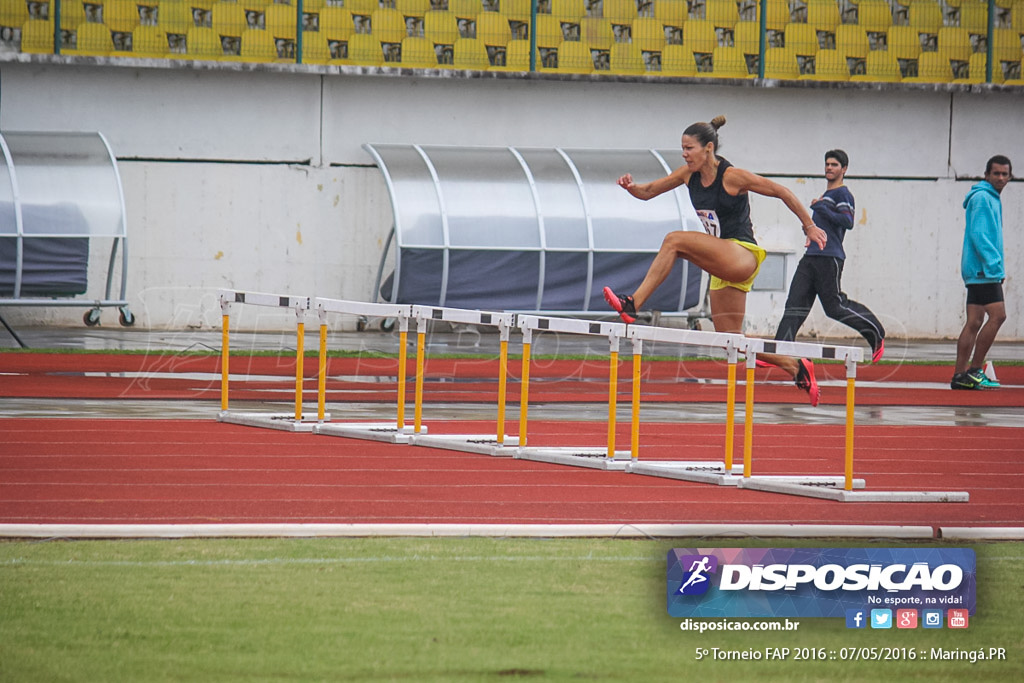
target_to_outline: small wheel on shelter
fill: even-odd
[[[135,317],[127,307],[121,307],[119,310],[119,324],[123,327],[130,327],[134,326],[136,319]]]
[[[383,318],[380,323],[380,327],[381,331],[385,332],[389,332],[393,331],[396,323],[396,318]]]
[[[83,323],[88,327],[93,327],[100,324],[100,310],[98,307],[88,310],[83,316]]]

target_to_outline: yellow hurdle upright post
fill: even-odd
[[[736,347],[730,346],[728,350],[727,391],[726,429],[725,440],[725,473],[728,475],[732,473],[734,450],[735,401],[736,385],[736,365],[738,358],[738,353]]]
[[[417,318],[417,345],[416,368],[415,396],[414,413],[414,433],[420,434],[422,422],[422,404],[424,373],[425,333],[426,320],[421,317]]]
[[[518,445],[522,448],[527,445],[527,432],[529,393],[530,349],[532,338],[532,331],[528,329],[523,329],[523,354],[521,364],[520,416],[519,423]]]
[[[221,372],[221,411],[227,411],[229,406],[229,323],[230,317],[227,308],[228,304],[224,303],[222,305],[224,312],[222,316],[222,348],[221,361],[222,365]]]
[[[854,436],[855,388],[856,362],[848,359],[846,362],[847,368],[846,424],[845,439],[845,490],[853,491],[853,458]]]
[[[618,369],[619,356],[618,343],[618,338],[613,336],[611,342],[609,373],[609,410],[607,440],[607,457],[610,459],[614,458],[615,452],[617,397]]]
[[[397,429],[400,431],[404,430],[405,422],[406,380],[407,351],[408,319],[402,316],[399,323],[400,327],[399,342],[399,355],[397,373],[398,382],[397,391],[397,414],[396,419]]]
[[[300,320],[297,325],[296,375],[295,414],[295,421],[301,421],[302,417],[303,380],[304,358],[304,323]]]
[[[639,443],[640,390],[642,351],[642,340],[634,337],[633,342],[632,369],[632,403],[631,426],[631,460],[638,461]]]
[[[753,418],[754,398],[754,378],[755,358],[756,354],[748,352],[746,366],[745,406],[744,427],[743,477],[747,478],[751,477],[752,459]]]
[[[320,325],[319,334],[319,349],[318,382],[317,390],[318,400],[318,422],[323,422],[325,418],[325,398],[327,366],[327,327],[326,323],[322,321]]]
[[[498,406],[496,438],[499,446],[504,446],[507,379],[507,366],[509,329],[507,324],[501,323],[499,328],[501,337],[500,344],[499,367]]]

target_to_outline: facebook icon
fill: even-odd
[[[866,628],[866,611],[862,609],[846,609],[846,624],[847,628]]]

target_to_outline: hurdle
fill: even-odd
[[[417,324],[417,363],[414,414],[414,429],[409,441],[413,445],[439,448],[495,456],[512,457],[512,447],[519,445],[519,437],[506,435],[505,428],[508,347],[510,330],[515,320],[515,314],[504,312],[496,312],[418,305],[413,305],[411,313]],[[494,434],[427,434],[422,422],[425,351],[425,338],[428,324],[432,321],[490,327],[497,327],[500,337],[499,368],[496,430]]]
[[[620,341],[625,335],[628,326],[619,322],[603,322],[525,314],[516,316],[516,323],[523,336],[523,347],[520,401],[519,445],[514,456],[519,459],[619,471],[625,470],[629,461],[635,456],[633,451],[616,451],[616,426],[618,366]],[[607,442],[605,447],[532,447],[528,445],[528,419],[531,348],[534,333],[539,331],[583,335],[608,337],[610,354],[609,385],[609,404]]]
[[[316,297],[311,306],[316,310],[320,324],[320,348],[318,382],[318,422],[313,428],[313,433],[326,435],[394,443],[408,443],[414,428],[405,423],[408,328],[413,309],[408,305],[359,302]],[[394,422],[325,422],[327,358],[327,318],[329,313],[373,317],[393,318],[397,320],[399,331],[399,355],[397,373],[397,387],[396,418]]]
[[[222,315],[221,386],[221,409],[217,419],[222,422],[296,432],[311,432],[316,418],[303,412],[304,323],[305,315],[310,303],[310,297],[271,294],[230,290],[222,290],[218,294]],[[294,309],[297,318],[296,351],[295,405],[294,412],[289,414],[235,411],[229,410],[229,333],[231,308],[233,304],[239,304]]]

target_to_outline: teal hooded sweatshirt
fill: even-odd
[[[964,237],[961,265],[961,274],[966,285],[1002,282],[1005,278],[1002,227],[1002,206],[999,194],[989,182],[982,181],[972,186],[963,203],[966,213],[966,227]]]

